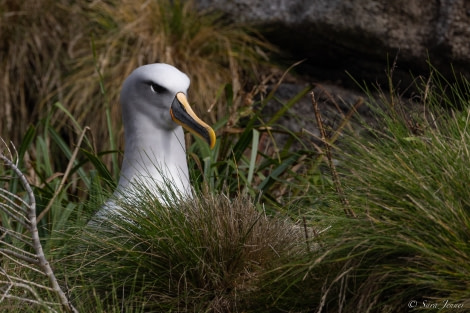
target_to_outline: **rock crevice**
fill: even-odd
[[[353,73],[363,79],[374,81],[382,77],[387,66],[387,57],[392,60],[398,55],[399,66],[405,72],[413,71],[419,74],[428,71],[428,59],[446,74],[450,74],[450,63],[458,67],[459,72],[468,73],[470,66],[470,2],[463,0],[441,0],[437,1],[419,0],[358,0],[354,1],[342,0],[196,0],[200,8],[221,10],[236,21],[257,25],[268,39],[290,54],[292,58],[297,60],[307,58],[305,70],[311,75],[324,79],[345,79],[345,71]]]

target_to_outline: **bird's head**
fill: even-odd
[[[121,102],[124,119],[124,127],[148,129],[152,128],[166,130],[172,130],[180,125],[193,134],[206,140],[211,148],[214,147],[216,138],[213,129],[197,117],[190,106],[186,96],[190,81],[187,75],[170,65],[161,63],[156,63],[142,66],[133,71],[123,84],[121,94]]]

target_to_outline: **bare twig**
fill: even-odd
[[[38,288],[36,289],[41,289],[53,292],[53,289],[50,287],[24,279],[21,278],[16,276],[7,275],[6,271],[2,269],[0,271],[4,274],[8,281],[0,281],[0,283],[8,284],[12,285],[20,283],[24,284],[28,284],[30,286]]]
[[[55,303],[43,301],[39,295],[36,291],[32,286],[39,287],[40,289],[44,289],[51,290],[48,287],[33,283],[7,275],[4,269],[0,268],[0,274],[6,277],[7,281],[1,281],[0,279],[0,284],[3,284],[7,286],[6,290],[4,290],[1,298],[0,299],[0,304],[5,298],[18,300],[22,302],[31,303],[46,307],[49,311],[54,312],[58,312],[50,307],[53,305],[58,305]],[[10,292],[15,288],[21,288],[24,292],[24,293],[28,292],[33,295],[34,299],[32,299],[28,296],[21,296],[21,297],[10,294]]]
[[[54,204],[55,199],[62,190],[68,177],[73,166],[74,162],[76,158],[81,144],[84,138],[85,133],[91,129],[87,125],[83,130],[69,162],[65,172],[59,185],[53,196],[48,203],[48,204],[45,209],[41,212],[37,218],[37,222],[38,222],[45,216],[52,206],[53,202]]]
[[[343,130],[344,128],[351,119],[353,115],[353,114],[357,113],[358,108],[365,102],[361,96],[354,104],[352,107],[344,117],[339,125],[336,129],[334,133],[329,139],[330,142],[334,143],[337,139]]]
[[[67,312],[78,312],[70,302],[65,294],[60,287],[49,263],[46,258],[41,244],[37,227],[36,208],[36,202],[34,194],[29,183],[24,175],[17,166],[18,165],[2,154],[0,154],[0,158],[6,166],[10,168],[18,178],[28,197],[27,212],[28,218],[22,223],[24,225],[31,235],[32,245],[36,254],[35,257],[38,259],[28,257],[23,254],[20,258],[15,251],[2,251],[3,256],[16,257],[21,260],[29,262],[33,265],[37,264],[43,273],[48,279],[52,287],[51,288],[58,297],[61,305]],[[22,283],[17,285],[29,290],[35,294],[34,290],[28,284]],[[26,297],[21,297],[21,300],[35,303],[36,300],[29,299]],[[4,293],[2,298],[11,298],[10,294]],[[19,221],[22,219],[17,217],[16,220]],[[38,303],[43,304],[40,300]],[[4,207],[2,212],[5,212]],[[9,293],[10,287],[7,290]]]
[[[28,211],[24,206],[27,206],[27,204],[23,199],[12,193],[4,189],[0,189],[0,198],[8,202],[12,206],[16,209],[21,211],[25,213]],[[16,202],[12,200],[13,197],[16,201]],[[23,205],[18,204],[17,202],[21,203]]]
[[[32,239],[26,235],[21,233],[16,233],[18,232],[11,231],[5,227],[1,226],[0,227],[0,233],[1,233],[0,237],[0,241],[2,241],[7,235],[12,237],[16,239],[31,247],[32,247]]]
[[[15,214],[16,212],[12,210],[9,206],[4,204],[0,204],[0,210],[2,211],[11,218],[15,220],[17,222],[25,226],[30,222],[24,215],[20,214]]]
[[[38,260],[37,259],[26,256],[24,254],[15,252],[11,250],[0,248],[0,255],[9,255],[32,264],[39,264]]]
[[[330,141],[326,137],[326,132],[322,120],[320,111],[318,107],[318,104],[315,98],[314,92],[311,92],[311,97],[315,115],[319,129],[321,137],[321,141],[325,144],[325,148],[324,148],[330,170],[332,174],[334,184],[338,195],[344,207],[344,211],[347,216],[356,217],[355,212],[351,209],[350,204],[344,193],[336,168],[334,164],[331,149],[331,145]]]
[[[4,147],[7,152],[7,154],[6,154],[1,150],[0,149],[0,154],[5,155],[7,155],[11,161],[12,160],[16,158],[14,158],[9,145],[5,142],[3,138],[0,137],[0,141],[2,142],[2,145],[0,146]],[[14,149],[16,156],[18,156],[18,153],[14,145],[12,145]],[[16,157],[17,161],[18,163],[18,159]]]

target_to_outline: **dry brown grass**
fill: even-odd
[[[227,114],[226,102],[216,101],[218,91],[229,82],[232,86],[239,106],[245,103],[241,100],[242,88],[248,81],[254,80],[260,63],[266,56],[263,51],[272,50],[271,46],[245,27],[228,23],[217,13],[198,12],[191,1],[138,1],[118,0],[84,2],[54,1],[48,0],[16,2],[7,0],[0,3],[0,68],[2,74],[0,88],[1,130],[4,137],[18,142],[29,124],[47,116],[56,101],[60,101],[71,113],[82,126],[90,126],[99,148],[109,147],[109,132],[107,128],[105,111],[109,108],[114,132],[121,131],[118,98],[121,84],[126,76],[135,68],[146,63],[163,62],[175,65],[191,77],[190,98],[195,105],[195,109],[212,123]],[[53,114],[53,124],[73,137],[79,132],[68,126],[68,120],[59,109]]]
[[[4,138],[19,142],[28,124],[35,120],[49,108],[48,98],[54,93],[60,95],[62,90],[64,65],[67,51],[63,49],[66,42],[74,40],[68,30],[67,19],[69,15],[66,9],[61,2],[48,0],[36,1],[16,1],[5,0],[0,3],[0,116],[2,121],[0,129]]]

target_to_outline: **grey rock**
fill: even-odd
[[[470,0],[442,0],[438,1],[420,0],[251,0],[196,0],[200,8],[221,10],[236,21],[256,24],[270,40],[291,53],[294,59],[307,58],[308,74],[323,78],[333,78],[346,80],[345,71],[351,72],[363,79],[373,80],[383,75],[387,65],[387,54],[392,61],[398,55],[398,72],[401,68],[407,77],[409,70],[426,71],[428,58],[434,65],[443,67],[442,72],[450,71],[450,62],[459,70],[467,73],[470,69]]]
[[[279,118],[274,128],[281,131],[273,133],[279,148],[282,148],[288,141],[290,137],[286,132],[295,133],[305,145],[300,145],[297,141],[291,148],[294,150],[312,148],[311,143],[322,145],[324,144],[319,140],[320,135],[310,92],[293,105],[289,110]],[[340,127],[345,117],[355,104],[359,102],[363,103],[363,95],[357,91],[345,89],[341,87],[329,84],[317,84],[311,88],[317,102],[323,124],[329,136]],[[261,114],[267,121],[286,105],[289,101],[301,93],[308,84],[297,81],[295,82],[287,82],[280,85],[275,94],[275,100],[270,101]],[[355,129],[359,129],[360,125],[356,122],[356,117],[369,118],[370,110],[365,106],[359,106],[357,112],[348,124]]]

